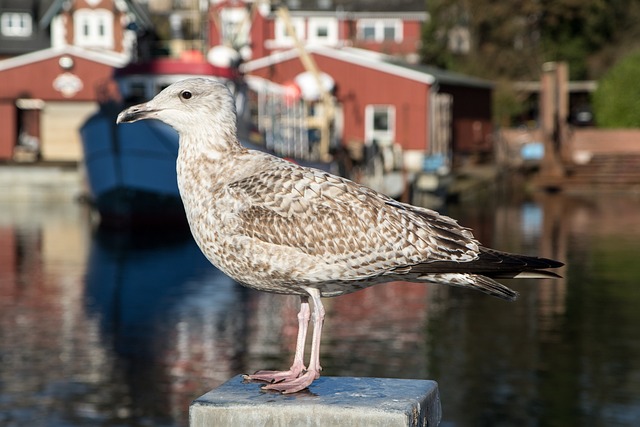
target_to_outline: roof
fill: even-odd
[[[320,55],[395,75],[430,85],[435,84],[440,84],[484,88],[490,89],[494,86],[491,82],[462,74],[423,65],[414,65],[402,62],[391,56],[368,50],[352,48],[333,48],[322,46],[308,46],[307,51],[313,54]],[[242,71],[246,73],[299,57],[296,49],[280,52],[242,64]]]
[[[301,10],[308,11],[318,11],[341,10],[347,12],[426,12],[426,2],[423,0],[396,0],[392,1],[386,0],[289,0],[285,2],[291,11]]]
[[[485,88],[489,89],[494,87],[494,83],[480,78],[442,69],[432,66],[417,64],[410,64],[392,60],[389,61],[397,66],[432,75],[439,84],[472,87]]]
[[[146,29],[153,28],[154,24],[149,15],[146,9],[141,6],[138,1],[132,0],[124,0],[130,12],[134,13],[136,23],[141,27]]]
[[[336,16],[342,19],[350,19],[354,20],[359,19],[400,19],[404,21],[427,21],[428,17],[427,12],[421,11],[402,11],[398,10],[388,11],[355,11],[333,10],[295,10],[290,12],[291,17],[319,17]]]
[[[55,0],[0,0],[0,11],[4,11],[23,12],[28,13],[38,20],[44,15],[49,7]]]
[[[42,28],[47,28],[50,24],[53,18],[57,15],[64,4],[65,0],[54,0],[49,2],[49,7],[45,9],[46,11],[42,16],[38,17],[39,25]]]
[[[71,55],[110,66],[115,67],[121,67],[127,64],[129,60],[127,56],[123,54],[100,52],[71,45],[65,45],[64,47],[58,48],[49,48],[5,59],[0,61],[0,71],[18,67],[49,59],[63,55]]]

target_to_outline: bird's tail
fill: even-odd
[[[561,276],[546,269],[562,267],[563,263],[549,259],[509,253],[494,250],[489,248],[481,247],[479,257],[471,262],[440,262],[427,263],[414,267],[415,270],[426,274],[420,279],[473,289],[503,299],[511,301],[516,300],[518,293],[492,279],[531,278],[560,278]]]
[[[467,262],[439,261],[428,263],[420,264],[414,267],[414,271],[429,273],[469,273],[482,275],[495,278],[554,278],[561,277],[554,273],[546,270],[563,266],[561,262],[549,259],[509,253],[495,250],[483,247],[480,247],[480,252],[478,258]]]
[[[515,291],[504,285],[488,277],[476,275],[467,287],[477,290],[486,294],[500,298],[509,301],[515,301],[519,294]]]
[[[502,284],[488,277],[480,275],[464,273],[443,273],[439,274],[431,274],[419,277],[418,280],[422,280],[433,283],[442,284],[469,289],[476,290],[495,297],[509,301],[515,301],[518,296],[517,292]]]

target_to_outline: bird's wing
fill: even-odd
[[[469,230],[460,226],[453,220],[432,211],[400,203],[359,184],[327,173],[277,161],[267,170],[258,171],[228,186],[228,194],[243,202],[236,213],[243,225],[237,229],[249,237],[273,244],[296,248],[304,254],[318,257],[328,262],[344,262],[368,275],[377,275],[407,266],[432,261],[470,261],[478,256],[479,246]]]

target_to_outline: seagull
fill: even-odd
[[[394,281],[446,284],[476,290],[509,301],[516,300],[517,293],[493,279],[504,278],[550,278],[561,277],[547,269],[561,267],[562,263],[554,260],[508,253],[483,247],[468,229],[461,226],[455,220],[428,209],[402,203],[355,182],[323,171],[305,167],[260,151],[250,150],[241,145],[237,137],[237,121],[234,98],[223,83],[209,78],[191,78],[171,84],[148,102],[129,107],[118,114],[117,123],[129,123],[144,119],[157,119],[173,127],[179,134],[179,153],[177,159],[177,180],[191,232],[200,249],[212,264],[241,284],[260,291],[299,296],[298,333],[293,365],[286,371],[261,370],[244,378],[268,383],[262,388],[287,393],[302,391],[320,377],[320,342],[325,313],[321,298],[343,295],[374,285]],[[309,365],[304,364],[304,350],[310,318],[314,321]]]

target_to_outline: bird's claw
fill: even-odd
[[[292,369],[285,371],[266,370],[262,370],[258,371],[251,375],[245,375],[242,377],[246,380],[264,381],[272,384],[281,382],[286,381],[294,380],[300,376],[304,371],[304,367],[298,369],[292,367]]]
[[[319,374],[318,372],[314,371],[306,371],[300,375],[296,378],[287,379],[279,382],[268,384],[262,387],[263,390],[274,390],[280,392],[284,394],[289,394],[298,392],[303,390],[310,386]]]
[[[269,383],[261,387],[264,390],[271,390],[278,391],[284,394],[294,393],[302,390],[308,387],[315,379],[319,378],[320,374],[317,370],[294,369],[286,371],[258,371],[252,375],[243,375],[244,380],[261,381]]]

